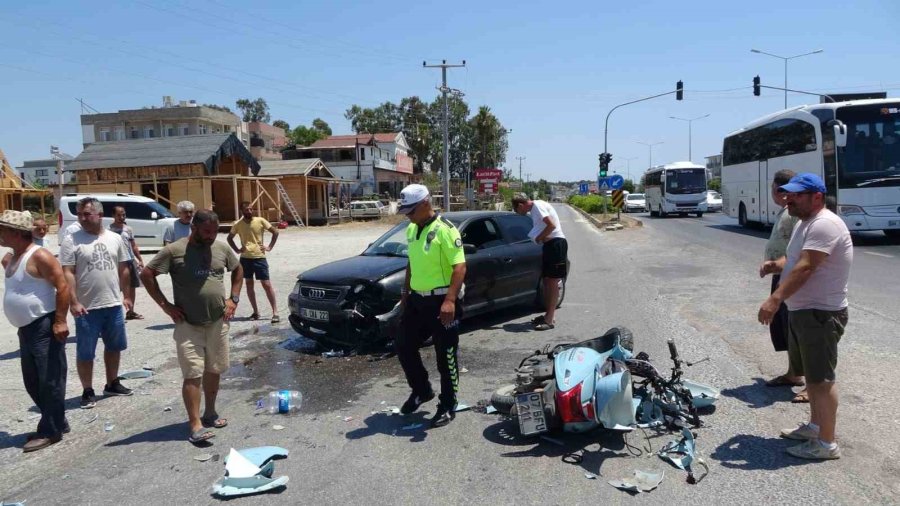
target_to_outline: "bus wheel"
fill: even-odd
[[[669,214],[664,211],[663,210],[661,203],[658,209],[658,214],[659,216],[664,218],[668,216],[668,215]]]
[[[900,229],[887,229],[883,230],[884,235],[889,238],[900,238]]]
[[[697,212],[696,215],[698,218],[702,218],[702,217],[704,213],[702,212]]]
[[[743,227],[748,227],[748,223],[745,205],[742,202],[739,206],[739,218],[738,216],[739,225]]]
[[[648,210],[650,217],[657,217],[658,215],[659,214],[655,211],[654,211],[652,207],[648,206]]]

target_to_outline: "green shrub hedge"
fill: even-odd
[[[602,197],[598,195],[572,195],[568,200],[569,204],[579,208],[590,214],[599,214],[606,213],[608,209],[612,208],[611,203],[611,199],[607,197]]]

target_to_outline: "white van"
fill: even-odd
[[[63,240],[65,229],[70,225],[77,222],[76,209],[77,202],[86,197],[92,197],[97,199],[102,203],[104,215],[103,220],[104,229],[108,227],[113,221],[113,210],[115,206],[122,206],[126,212],[126,223],[133,229],[138,246],[142,249],[146,248],[159,250],[163,247],[163,237],[166,229],[171,226],[177,220],[167,208],[154,200],[149,198],[128,193],[99,193],[95,194],[67,194],[62,197],[60,205],[58,239],[61,244]]]

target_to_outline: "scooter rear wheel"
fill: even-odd
[[[496,390],[492,393],[490,401],[492,406],[499,412],[506,415],[510,414],[512,412],[515,405],[515,393],[516,385],[509,384]]]

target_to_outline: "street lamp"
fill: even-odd
[[[639,157],[630,157],[628,158],[620,158],[620,160],[624,160],[626,163],[626,171],[627,179],[631,179],[630,172],[630,161],[633,160],[637,159]]]
[[[770,56],[784,60],[784,86],[785,90],[784,95],[784,108],[787,109],[787,90],[788,86],[787,67],[788,60],[810,55],[821,53],[825,50],[820,49],[810,52],[787,57],[777,55],[755,49],[751,49],[751,52]]]
[[[711,114],[705,114],[705,115],[689,119],[672,116],[668,118],[687,122],[689,129],[689,152],[688,161],[692,161],[692,121],[699,120],[707,117]]]
[[[663,141],[655,143],[647,143],[639,141],[635,141],[639,144],[640,144],[644,145],[648,147],[648,168],[652,168],[653,167],[652,162],[652,150],[653,146],[659,145],[664,143]]]

